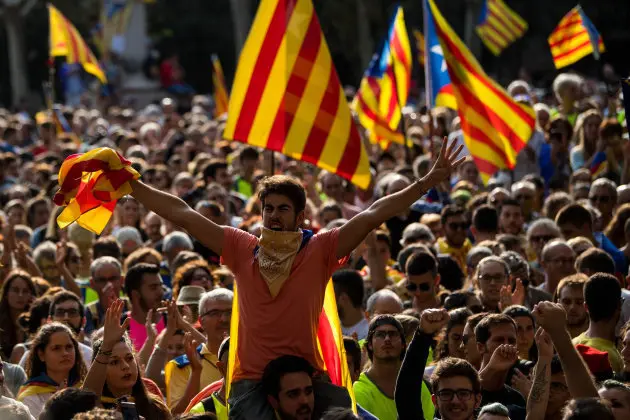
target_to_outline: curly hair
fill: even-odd
[[[26,374],[29,379],[40,375],[47,372],[45,362],[40,359],[38,354],[40,350],[44,351],[50,341],[52,335],[59,332],[68,334],[73,344],[75,355],[75,362],[68,375],[68,386],[72,386],[77,383],[83,380],[86,374],[86,369],[78,343],[71,329],[64,324],[57,322],[53,322],[48,324],[43,325],[32,340],[30,352],[26,363],[25,370]]]
[[[605,236],[611,240],[616,247],[620,248],[624,246],[626,242],[624,229],[626,221],[630,219],[630,203],[626,203],[617,208],[612,218],[604,232]]]
[[[193,279],[194,274],[197,269],[201,269],[206,271],[211,281],[213,281],[213,277],[211,268],[205,260],[193,260],[178,268],[174,275],[172,283],[173,287],[173,298],[176,300],[182,287],[190,285]]]

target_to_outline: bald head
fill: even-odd
[[[630,203],[630,186],[627,184],[626,184],[619,186],[617,189],[617,205],[619,206],[623,204]]]
[[[372,318],[377,315],[402,313],[404,307],[401,299],[394,291],[387,289],[382,289],[371,295],[367,302],[367,311],[370,318]]]

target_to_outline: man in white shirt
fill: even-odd
[[[364,288],[362,276],[355,270],[339,270],[332,275],[338,310],[342,328],[342,332],[344,336],[351,336],[356,333],[358,340],[366,339],[369,327],[369,323],[365,316],[363,308]]]

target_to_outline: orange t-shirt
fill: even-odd
[[[293,355],[305,358],[317,369],[323,370],[324,365],[318,350],[317,333],[319,318],[322,310],[326,286],[332,274],[344,262],[336,259],[337,242],[339,233],[337,229],[314,235],[295,257],[290,275],[275,298],[271,296],[267,283],[261,276],[258,263],[253,252],[258,244],[258,238],[246,232],[230,227],[224,227],[224,239],[221,263],[228,266],[234,273],[238,288],[239,319],[237,365],[233,374],[233,381],[247,379],[260,380],[267,364],[272,360],[283,355]]]

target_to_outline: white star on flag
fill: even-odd
[[[444,61],[443,53],[442,49],[440,45],[433,45],[435,46],[431,47],[431,51],[432,53],[442,57],[442,62],[440,71],[443,72],[447,70],[445,59]]]

